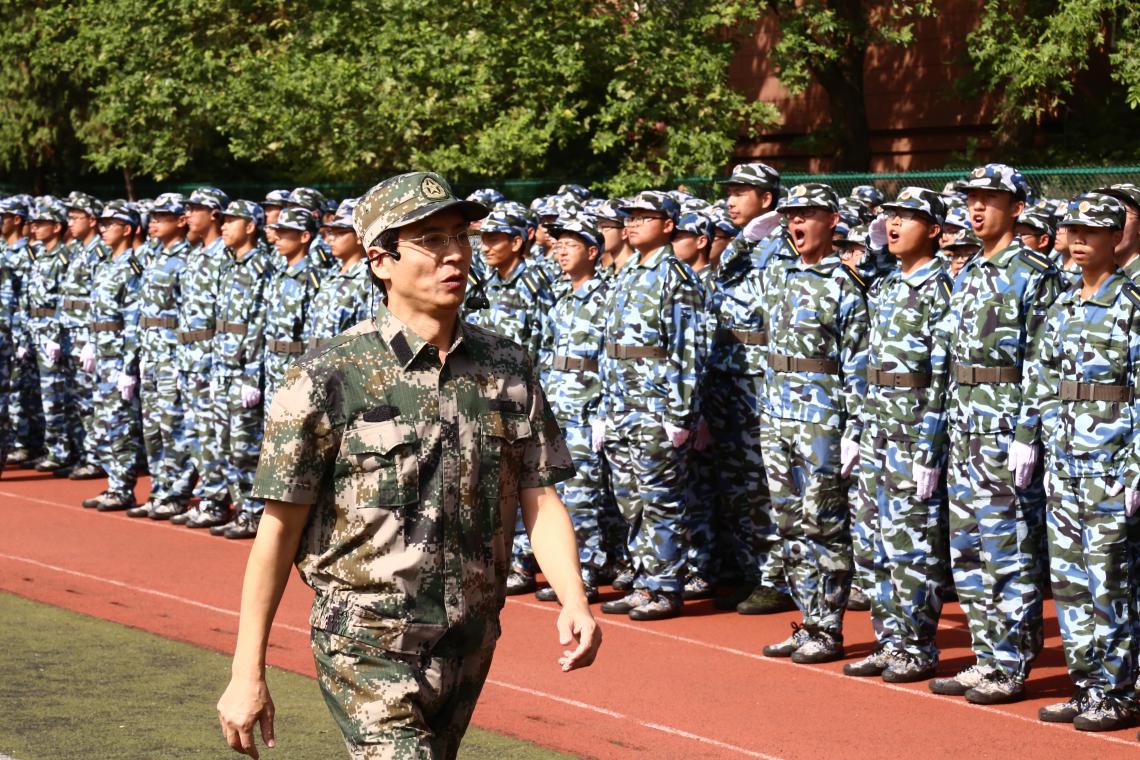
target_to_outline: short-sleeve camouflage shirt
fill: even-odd
[[[485,329],[461,322],[442,366],[437,349],[414,334],[381,304],[374,320],[362,322],[301,359],[288,373],[269,411],[253,493],[258,498],[313,505],[296,560],[303,579],[317,591],[310,623],[316,628],[362,639],[389,651],[425,654],[446,634],[495,621],[503,602],[520,489],[553,484],[574,475],[569,452],[524,348]]]

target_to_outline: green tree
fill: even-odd
[[[771,52],[782,83],[791,93],[802,93],[813,80],[821,85],[827,95],[829,124],[823,139],[815,141],[832,149],[835,158],[834,169],[842,171],[865,171],[870,168],[871,150],[865,96],[864,70],[866,51],[871,46],[904,45],[913,41],[913,20],[933,14],[933,0],[765,0],[763,6],[777,16],[780,29],[779,39]]]

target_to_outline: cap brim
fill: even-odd
[[[447,210],[458,210],[468,223],[485,218],[491,212],[488,208],[479,202],[453,198],[439,201],[416,209],[388,226],[387,229],[395,229],[411,224],[434,214]]]
[[[718,180],[714,183],[720,185],[735,184],[746,185],[763,189],[773,189],[778,185],[772,181],[762,180],[758,180],[754,178],[735,175],[726,179]]]
[[[1109,196],[1128,204],[1140,210],[1140,195],[1133,195],[1123,190],[1112,188],[1101,188],[1091,192]]]
[[[887,202],[880,205],[880,209],[885,210],[889,209],[906,210],[914,212],[922,215],[929,220],[935,223],[940,223],[931,213],[923,209],[921,209],[895,202]]]

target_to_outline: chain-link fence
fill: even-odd
[[[1112,167],[1030,167],[1021,169],[1038,197],[1069,198],[1081,192],[1123,182],[1140,183],[1140,166]],[[888,196],[895,195],[903,186],[918,186],[941,190],[947,183],[964,177],[971,169],[967,168],[908,172],[813,174],[787,173],[781,177],[786,186],[808,181],[828,183],[843,197],[858,185],[873,185]],[[478,188],[494,187],[510,198],[525,203],[538,196],[552,194],[563,184],[577,183],[588,187],[592,184],[579,178],[547,178],[458,181],[453,184],[459,195],[466,195]],[[287,181],[277,182],[224,182],[218,183],[233,198],[262,199],[270,189],[291,188],[295,185]],[[667,187],[683,187],[693,194],[710,199],[723,196],[723,188],[716,183],[724,177],[693,176],[676,178]],[[158,183],[138,181],[133,184],[136,197],[154,197],[163,192],[180,192],[186,194],[205,183]],[[318,183],[311,185],[332,198],[354,197],[364,193],[370,185],[357,183]],[[82,189],[102,198],[124,197],[124,185],[78,184],[76,189]],[[3,183],[0,187],[2,193],[17,193],[25,190]],[[64,194],[73,188],[56,189]]]

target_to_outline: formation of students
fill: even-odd
[[[626,595],[601,604],[602,612],[647,621],[683,614],[685,600],[713,597],[716,607],[749,614],[801,611],[788,639],[764,646],[764,654],[806,664],[842,659],[844,611],[870,608],[879,647],[843,672],[895,682],[929,680],[932,691],[986,704],[1018,700],[1040,647],[1046,583],[1051,583],[1074,692],[1071,700],[1041,709],[1040,718],[1092,731],[1118,729],[1134,720],[1140,560],[1140,451],[1136,434],[1135,369],[1140,353],[1140,188],[1124,183],[1063,200],[1038,199],[1016,168],[990,163],[941,191],[908,186],[890,200],[868,185],[843,198],[823,183],[784,187],[772,166],[750,162],[733,168],[716,203],[673,189],[604,200],[573,184],[524,206],[489,188],[469,196],[491,210],[473,229],[465,317],[526,347],[574,458],[576,477],[557,485],[576,530],[584,591],[592,601],[607,582]],[[74,477],[108,477],[108,488],[85,506],[185,524],[237,538],[254,536],[261,505],[249,495],[266,407],[295,358],[370,315],[374,291],[348,200],[335,209],[313,190],[274,191],[260,205],[203,187],[185,199],[169,194],[143,204],[13,196],[0,203],[0,328],[6,333],[0,363],[8,387],[3,450],[8,459]],[[951,677],[935,678],[939,655],[935,637],[943,600],[953,593],[967,615],[976,664]],[[556,601],[552,589],[538,587],[534,557],[519,524],[506,591]],[[145,466],[153,479],[149,501],[135,504],[134,481]]]

